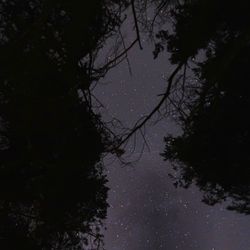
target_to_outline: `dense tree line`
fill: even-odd
[[[176,183],[186,187],[195,182],[204,193],[204,201],[209,204],[213,204],[226,200],[230,202],[227,208],[243,213],[250,213],[250,159],[249,155],[250,135],[249,111],[250,107],[250,89],[249,85],[250,79],[249,70],[250,36],[249,29],[250,19],[248,14],[249,10],[249,2],[243,0],[238,2],[218,1],[183,1],[177,4],[176,8],[170,12],[173,20],[173,31],[162,30],[158,34],[159,39],[156,48],[163,50],[167,43],[167,48],[171,55],[171,62],[178,65],[182,65],[181,78],[178,82],[178,94],[184,98],[175,100],[175,109],[179,116],[179,121],[183,129],[183,134],[177,137],[167,136],[166,141],[165,158],[171,161],[179,173]]]
[[[0,247],[4,249],[98,249],[102,247],[102,220],[106,218],[107,202],[106,176],[103,171],[102,157],[103,153],[111,152],[120,155],[124,144],[138,131],[167,103],[166,115],[176,113],[183,130],[180,136],[165,136],[166,148],[163,154],[166,160],[170,160],[179,174],[175,183],[188,188],[194,182],[204,193],[204,201],[211,205],[227,199],[231,201],[229,208],[242,213],[250,213],[250,159],[248,150],[250,142],[248,111],[250,107],[249,69],[250,39],[249,27],[250,22],[248,1],[241,0],[236,4],[227,1],[203,0],[174,1],[114,0],[71,1],[23,0],[2,1],[0,3],[0,185]],[[154,58],[166,49],[171,55],[170,59],[175,68],[168,78],[166,92],[161,95],[161,99],[149,115],[138,121],[134,128],[121,135],[116,135],[102,122],[100,114],[93,111],[93,96],[90,88],[112,68],[128,57],[127,53],[136,43],[142,49],[141,32],[147,32],[155,43]],[[125,19],[127,13],[132,13],[135,39],[126,47],[122,35],[118,44],[123,46],[123,50],[114,49],[111,58],[107,59],[103,65],[97,67],[95,63],[99,52],[113,35],[120,34],[120,27]],[[148,8],[153,8],[153,17],[148,21],[147,14]],[[168,29],[162,28],[168,21]]]
[[[0,1],[0,164],[0,249],[84,249],[88,246],[92,249],[100,249],[102,242],[102,220],[106,217],[107,203],[107,194],[106,179],[101,161],[102,154],[109,151],[110,146],[114,142],[99,115],[93,112],[90,89],[91,84],[104,74],[105,64],[102,70],[95,69],[94,61],[99,50],[121,23],[121,14],[127,5],[126,1],[101,0],[81,1],[15,0],[11,1]]]

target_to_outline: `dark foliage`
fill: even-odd
[[[204,201],[210,205],[228,199],[231,203],[227,208],[243,213],[250,213],[250,121],[249,117],[250,103],[250,76],[249,72],[250,62],[250,19],[249,12],[250,8],[248,1],[242,0],[238,2],[204,0],[206,1],[185,1],[172,12],[174,20],[174,33],[167,36],[168,44],[168,49],[171,53],[171,59],[173,63],[189,62],[203,51],[206,55],[200,58],[200,62],[193,67],[193,72],[199,80],[199,84],[196,85],[193,98],[188,104],[189,111],[186,117],[180,116],[183,127],[183,134],[177,138],[170,136],[166,137],[166,147],[164,157],[172,162],[179,170],[180,175],[177,181],[180,185],[187,187],[194,182],[204,191]]]
[[[0,160],[0,248],[9,250],[24,249],[84,249],[85,245],[92,244],[92,249],[99,247],[101,242],[100,228],[102,219],[106,217],[107,201],[107,193],[106,180],[100,161],[102,153],[106,151],[110,143],[109,137],[99,117],[92,112],[90,102],[81,96],[88,90],[93,78],[91,74],[92,60],[92,54],[100,48],[105,40],[120,23],[119,16],[111,6],[119,4],[112,0],[72,1],[20,0],[2,1],[0,3]]]

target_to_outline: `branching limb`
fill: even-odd
[[[154,114],[158,112],[158,111],[164,103],[165,101],[168,97],[170,95],[173,82],[174,79],[176,75],[182,67],[184,63],[180,63],[173,72],[168,79],[168,85],[166,91],[159,102],[151,112],[139,123],[137,121],[137,123],[134,127],[120,142],[117,147],[118,148],[119,148],[125,143],[138,131],[152,118]]]
[[[126,57],[127,52],[138,42],[138,38],[136,38],[129,46],[113,59],[111,60],[106,64],[100,68],[98,69],[93,69],[94,72],[97,73],[101,74],[101,77],[99,74],[98,78],[105,76],[105,75],[109,70],[117,65],[125,59]],[[121,61],[118,61],[119,60]]]

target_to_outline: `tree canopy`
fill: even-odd
[[[0,166],[0,249],[83,249],[88,246],[95,250],[101,248],[102,238],[101,230],[102,220],[106,217],[107,197],[106,179],[101,161],[102,154],[108,151],[111,143],[110,135],[98,115],[92,111],[90,85],[102,75],[94,67],[94,61],[98,51],[121,23],[121,12],[127,5],[126,1],[104,0],[80,1],[17,0],[7,1],[1,0],[0,6]]]
[[[168,15],[173,22],[169,30],[161,30],[156,34],[157,41],[154,53],[155,58],[166,47],[171,56],[170,61],[177,66],[168,79],[168,85],[162,99],[149,115],[139,121],[136,126],[118,140],[114,139],[99,115],[93,112],[91,85],[105,75],[108,70],[128,56],[127,52],[136,42],[142,47],[140,39],[141,16],[148,1],[110,0],[74,1],[58,0],[54,1],[42,0],[0,0],[0,206],[0,247],[4,249],[82,249],[86,248],[99,249],[102,243],[102,220],[106,218],[107,196],[106,177],[103,170],[102,154],[116,150],[119,155],[119,148],[157,112],[165,101],[173,106],[183,129],[182,136],[166,136],[165,159],[170,160],[179,170],[178,184],[186,187],[195,182],[204,192],[204,201],[211,205],[228,198],[231,202],[228,208],[243,213],[250,213],[250,158],[249,154],[250,134],[250,123],[248,117],[250,106],[249,68],[250,58],[249,8],[247,0],[241,0],[236,4],[226,1],[205,0],[171,1],[149,1],[156,7],[152,25],[159,14],[164,21],[164,15]],[[121,14],[130,5],[132,9],[136,38],[120,55],[115,48],[112,59],[107,60],[103,66],[96,68],[95,62],[99,51],[113,34],[120,32],[119,28],[125,17]]]
[[[204,193],[204,201],[209,204],[213,204],[226,200],[230,202],[227,208],[243,213],[250,213],[250,159],[249,155],[250,135],[249,111],[250,107],[250,90],[249,86],[250,78],[249,70],[250,40],[249,26],[250,22],[248,1],[243,0],[237,3],[225,1],[205,1],[184,1],[175,8],[171,13],[173,20],[173,32],[162,31],[158,34],[159,40],[158,47],[163,45],[167,41],[167,47],[171,55],[171,63],[184,65],[189,71],[181,76],[183,80],[179,81],[179,93],[185,92],[185,96],[176,110],[179,115],[179,120],[183,129],[183,134],[177,137],[169,136],[165,137],[166,145],[164,157],[172,162],[179,172],[177,183],[187,188],[191,183],[196,183]],[[188,80],[188,74],[193,76],[192,80]]]

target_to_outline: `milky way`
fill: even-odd
[[[108,201],[110,205],[106,222],[105,243],[107,250],[155,250],[159,249],[172,250],[176,249],[185,250],[248,250],[250,245],[249,230],[250,217],[225,210],[223,204],[210,207],[201,202],[201,194],[196,187],[186,189],[176,189],[168,174],[172,171],[169,163],[165,162],[159,154],[164,150],[163,137],[168,133],[178,133],[179,129],[176,124],[168,120],[163,120],[156,125],[148,124],[146,131],[146,138],[150,148],[150,153],[146,148],[140,159],[131,166],[124,167],[117,160],[111,164],[111,159],[106,159],[106,170],[108,175],[110,191]],[[96,90],[96,94],[106,107],[102,116],[106,119],[113,117],[119,118],[127,126],[132,126],[138,118],[149,112],[157,102],[157,95],[163,93],[166,83],[164,79],[171,70],[167,54],[163,53],[157,60],[153,60],[152,52],[153,48],[145,41],[141,52],[138,48],[133,48],[129,53],[130,62],[132,70],[132,77],[129,73],[126,61],[110,72],[104,80],[105,84],[99,84]],[[138,135],[136,148],[131,157],[135,158],[140,154],[141,146],[143,139]],[[128,147],[128,151],[132,148]]]

